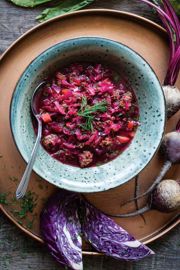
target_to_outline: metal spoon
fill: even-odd
[[[36,140],[29,160],[27,164],[27,166],[25,170],[21,180],[16,191],[16,198],[19,199],[23,197],[24,197],[25,194],[27,189],[31,174],[36,157],[42,134],[42,122],[40,118],[40,114],[38,110],[38,98],[40,95],[42,88],[42,84],[43,86],[46,82],[44,81],[40,83],[35,89],[31,99],[31,110],[36,119],[38,123],[38,131]]]

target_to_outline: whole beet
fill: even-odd
[[[180,132],[176,131],[172,131],[174,132],[167,133],[164,137],[163,142],[162,140],[161,151],[162,152],[166,159],[173,163],[179,163],[180,161]]]
[[[163,86],[164,93],[166,101],[167,109],[167,117],[169,118],[175,114],[180,108],[180,91],[177,87],[168,85],[167,86]]]
[[[152,208],[156,209],[163,212],[171,212],[176,210],[180,208],[180,185],[174,180],[166,179],[168,180],[164,180],[158,184],[155,190],[153,191],[152,196]]]

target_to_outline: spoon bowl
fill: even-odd
[[[42,87],[46,82],[47,81],[42,81],[35,89],[31,98],[31,103],[30,101],[31,106],[31,110],[33,114],[36,118],[38,117],[40,113],[38,107],[39,100],[41,95]]]

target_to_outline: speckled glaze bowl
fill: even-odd
[[[16,145],[25,161],[28,162],[35,140],[35,135],[32,123],[30,108],[30,102],[32,94],[35,88],[48,74],[52,73],[60,67],[79,61],[87,61],[105,64],[113,67],[123,76],[127,76],[137,96],[140,112],[140,125],[132,142],[128,148],[120,155],[115,159],[103,165],[83,169],[64,164],[54,159],[40,146],[37,158],[33,168],[36,173],[49,182],[61,188],[78,192],[95,192],[107,190],[123,184],[130,180],[144,168],[152,158],[160,143],[163,135],[165,122],[165,102],[161,86],[154,72],[144,59],[131,49],[124,45],[104,38],[87,37],[68,40],[60,43],[50,48],[37,57],[26,69],[19,80],[12,97],[10,112],[10,119],[12,132]]]

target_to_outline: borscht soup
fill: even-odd
[[[46,83],[43,87],[41,94],[38,101],[38,106],[43,125],[41,144],[51,156],[63,163],[83,168],[87,167],[100,165],[110,161],[115,158],[125,150],[131,142],[134,136],[139,123],[139,110],[137,100],[130,83],[117,72],[110,68],[102,64],[86,63],[74,63],[55,72],[54,75],[47,79]]]

